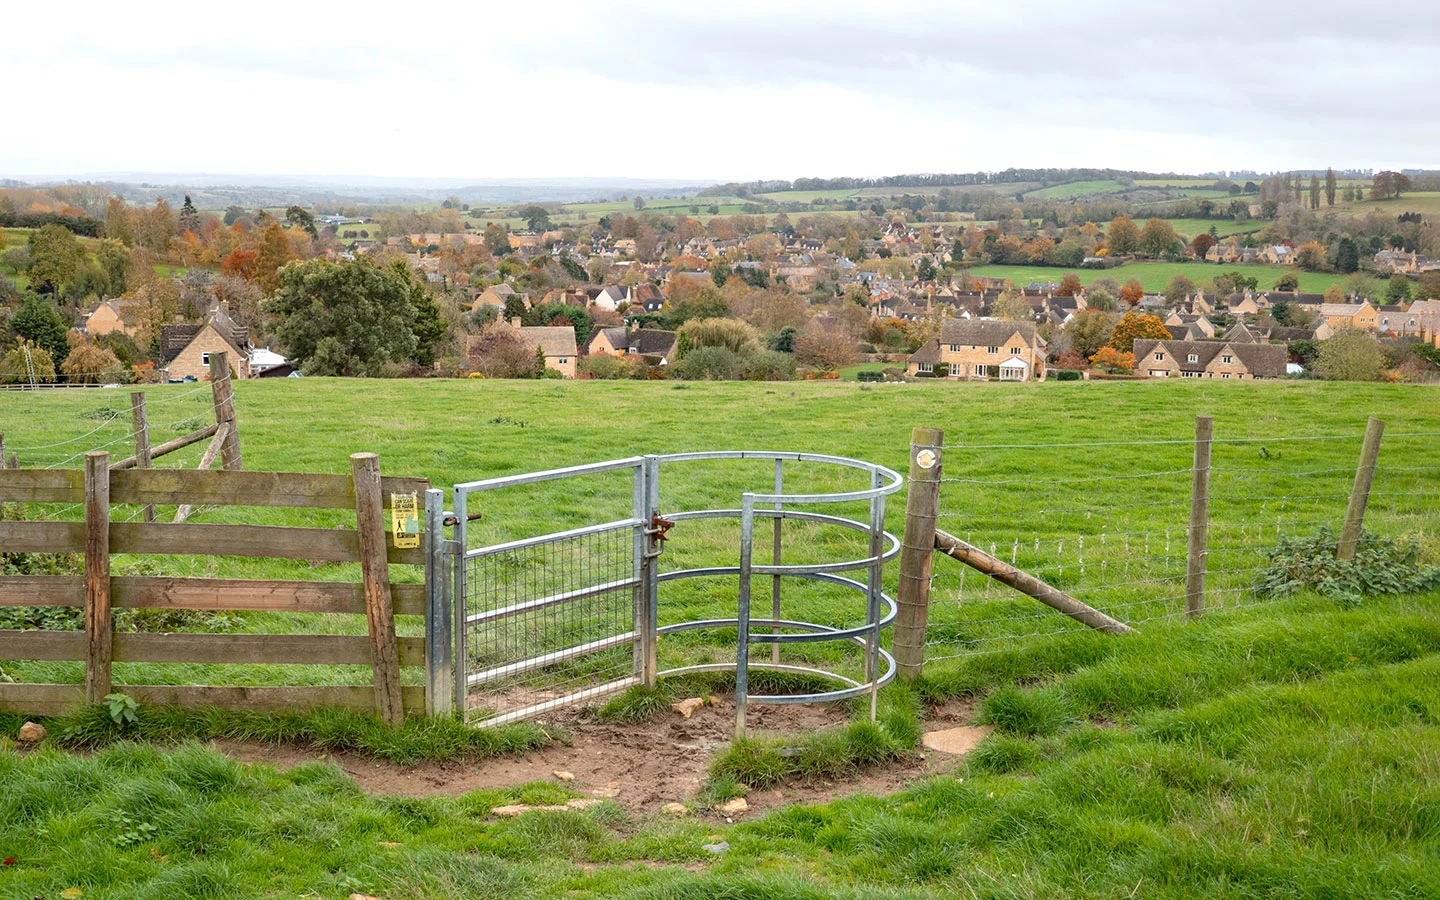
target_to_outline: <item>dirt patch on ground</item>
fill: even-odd
[[[668,803],[692,801],[706,779],[711,755],[732,736],[735,708],[730,698],[718,698],[686,718],[672,711],[650,722],[631,725],[603,722],[587,710],[568,710],[550,715],[545,724],[558,740],[525,755],[463,762],[449,761],[403,766],[349,754],[328,754],[291,746],[221,742],[219,748],[232,757],[284,769],[317,760],[334,763],[351,775],[362,789],[375,794],[414,796],[455,795],[481,789],[507,787],[537,780],[555,780],[557,771],[574,775],[568,786],[586,796],[609,798],[634,812],[659,812]],[[884,794],[900,791],[917,779],[957,768],[961,757],[928,751],[842,782],[799,782],[746,795],[752,813],[795,803],[821,802],[855,793]],[[799,733],[841,725],[848,719],[844,708],[836,705],[751,706],[748,726],[752,734]],[[970,704],[951,702],[932,711],[925,721],[926,731],[969,722]]]

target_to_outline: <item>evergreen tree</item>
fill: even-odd
[[[186,194],[179,216],[179,229],[182,234],[186,232],[199,236],[201,230],[199,213],[188,194]]]
[[[1325,183],[1325,193],[1327,205],[1332,207],[1335,205],[1337,185],[1337,180],[1333,168],[1327,168]]]
[[[1359,251],[1358,246],[1354,239],[1346,236],[1339,241],[1336,256],[1335,269],[1344,274],[1351,274],[1359,269]]]
[[[69,349],[66,337],[68,326],[66,320],[49,300],[33,293],[27,295],[20,309],[15,314],[12,320],[13,330],[20,336],[46,351],[57,364],[63,361]]]

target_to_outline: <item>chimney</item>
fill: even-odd
[[[512,317],[510,320],[511,327],[518,329],[522,327],[522,317]]]

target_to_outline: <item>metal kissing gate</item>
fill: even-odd
[[[670,676],[698,672],[733,672],[736,680],[736,735],[744,735],[748,703],[828,702],[869,694],[873,717],[875,692],[895,675],[894,659],[880,645],[880,632],[894,620],[897,603],[881,589],[884,564],[899,554],[899,539],[884,530],[885,499],[901,488],[901,475],[880,465],[836,456],[771,451],[720,451],[630,458],[457,484],[447,511],[442,490],[427,493],[427,696],[432,714],[454,713],[485,727],[521,720]],[[467,523],[480,517],[481,495],[492,491],[604,474],[629,472],[629,517],[472,548],[467,542]],[[716,459],[773,461],[773,490],[769,493],[744,492],[739,507],[662,512],[659,503],[661,466]],[[679,523],[702,519],[739,519],[740,533],[736,564],[660,571],[667,531]],[[736,577],[735,614],[660,625],[660,585],[683,578]],[[782,582],[788,578],[838,585],[865,597],[858,624],[829,625],[782,617]],[[785,521],[808,522],[860,532],[869,550],[858,559],[800,564],[782,562]],[[736,662],[687,664],[660,671],[658,646],[661,636],[690,630],[737,628]],[[856,678],[810,665],[781,664],[780,644],[845,641],[864,650],[864,676]],[[869,478],[864,489],[831,493],[783,493],[786,462],[829,465],[859,470]],[[748,689],[751,668],[794,673],[837,681],[840,687],[822,692],[756,695]],[[752,581],[770,575],[771,615],[760,619],[752,615]],[[866,521],[800,508],[862,501],[869,506]],[[772,520],[770,560],[756,559],[756,522]],[[774,645],[767,657],[752,656],[754,644]],[[864,572],[863,580],[843,574]]]

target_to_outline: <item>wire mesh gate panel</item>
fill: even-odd
[[[649,464],[641,457],[462,484],[454,487],[452,562],[454,582],[455,688],[456,706],[469,720],[488,725],[504,724],[640,684],[645,657],[646,590]],[[587,527],[539,535],[471,549],[467,546],[466,527],[479,494],[495,490],[627,470],[630,475],[630,517]]]
[[[885,497],[902,487],[899,474],[876,464],[827,455],[764,451],[719,451],[638,457],[460,484],[453,489],[453,511],[444,511],[440,491],[427,493],[428,696],[432,715],[456,711],[475,724],[496,725],[528,718],[675,674],[733,671],[736,682],[736,734],[744,734],[747,703],[790,704],[841,700],[869,694],[873,716],[875,691],[895,675],[894,658],[880,646],[881,632],[895,619],[896,602],[882,591],[882,567],[899,552],[899,540],[884,530]],[[774,473],[761,494],[735,483],[741,508],[683,508],[660,518],[660,466],[708,462],[762,463]],[[667,529],[676,524],[728,520],[738,525],[737,559],[710,559],[662,573],[658,564]],[[711,655],[668,660],[672,667],[659,672],[660,636],[736,629],[733,663],[714,661]],[[659,625],[659,586],[715,578],[735,579],[735,598],[727,602],[724,590],[708,598],[720,607],[697,608],[694,595],[678,607],[698,617]],[[808,551],[835,551],[833,531],[847,532],[859,546],[830,559],[780,559],[785,525],[832,530]],[[785,492],[785,463],[848,471],[859,489],[837,491],[823,481],[814,490]],[[753,694],[748,684],[752,668],[838,682],[833,689]],[[782,579],[796,588],[803,605],[806,585],[840,589],[851,598],[807,620],[787,592],[782,615]],[[852,676],[841,669],[843,653],[819,648],[825,642],[849,645],[863,654],[863,665]],[[766,579],[770,616],[751,616],[751,579]],[[849,503],[869,507],[864,519],[795,508]],[[708,503],[725,483],[701,477],[688,500]],[[770,536],[771,560],[752,559],[757,519]],[[523,502],[508,504],[487,492],[525,487]],[[547,526],[597,520],[597,524],[549,532]],[[709,544],[697,533],[700,554],[714,554],[722,545]],[[795,658],[782,661],[780,646],[794,648]],[[483,516],[486,521],[467,536],[468,524]],[[610,486],[595,488],[591,476],[599,476]],[[863,580],[843,575],[864,572]]]

